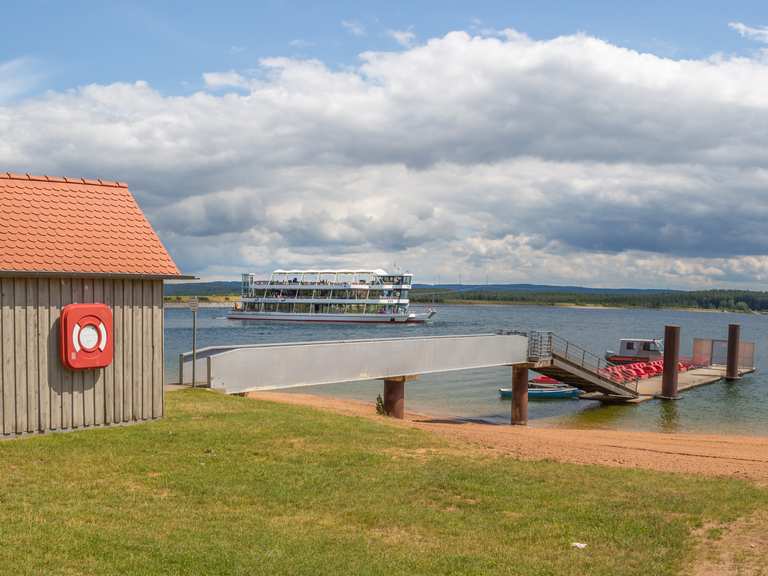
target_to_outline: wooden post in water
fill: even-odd
[[[678,370],[680,339],[680,327],[675,325],[665,325],[664,348],[664,366],[662,380],[662,389],[660,397],[664,399],[678,399]]]
[[[512,389],[511,422],[512,425],[527,425],[528,417],[528,369],[526,366],[512,365]]]
[[[739,361],[740,335],[740,324],[729,324],[727,350],[727,359],[726,380],[736,380],[740,378],[738,365]]]
[[[384,389],[383,400],[385,413],[389,416],[401,419],[404,419],[404,389],[406,378],[404,377],[384,379]]]

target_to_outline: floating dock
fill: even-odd
[[[680,392],[725,379],[733,380],[754,372],[754,342],[740,342],[736,324],[730,326],[728,340],[694,339],[694,352],[690,364],[695,366],[685,371],[674,370],[679,364],[679,326],[667,326],[665,340],[669,344],[665,351],[665,362],[673,369],[648,377],[625,378],[612,372],[610,363],[581,347],[550,332],[529,334],[529,363],[525,366],[532,370],[584,391],[582,398],[612,403],[639,403],[655,398],[676,399]],[[728,362],[722,353],[727,349]]]
[[[726,378],[727,366],[713,365],[708,367],[696,368],[678,374],[678,392],[683,392],[695,388],[717,382]],[[644,402],[661,397],[663,376],[660,375],[639,381],[637,391],[639,396],[629,399],[612,400],[612,398],[600,393],[589,393],[581,395],[581,399],[596,400],[607,402],[617,402],[635,404]],[[753,373],[756,369],[743,369],[738,373],[743,376]]]
[[[701,386],[717,382],[726,378],[728,368],[724,365],[713,365],[707,367],[697,368],[678,373],[678,393]],[[659,397],[662,392],[662,382],[663,376],[659,375],[654,377],[639,381],[637,389],[639,396],[629,401],[631,403],[639,403]],[[755,372],[754,368],[745,368],[739,370],[739,376],[743,376]]]

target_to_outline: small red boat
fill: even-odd
[[[555,379],[545,375],[540,375],[530,380],[529,383],[533,384],[544,385],[561,385],[561,382]]]

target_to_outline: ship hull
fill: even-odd
[[[329,323],[354,323],[377,324],[414,324],[423,323],[433,316],[433,312],[421,314],[396,315],[376,314],[323,314],[319,313],[311,314],[284,313],[278,312],[256,312],[233,310],[227,315],[227,319],[236,320],[263,321]]]

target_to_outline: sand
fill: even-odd
[[[477,448],[497,454],[508,454],[522,459],[537,460],[543,459],[580,464],[596,464],[626,468],[641,468],[659,471],[720,476],[746,479],[768,486],[768,437],[713,435],[570,429],[549,429],[450,421],[433,418],[427,415],[407,412],[403,421],[377,415],[373,403],[301,394],[274,392],[253,392],[246,395],[251,398],[313,407],[343,414],[373,419],[393,425],[420,429],[469,443]]]

